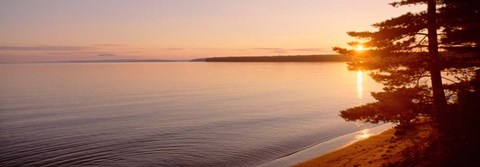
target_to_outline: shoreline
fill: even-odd
[[[292,165],[290,166],[299,167],[310,167],[327,166],[331,167],[350,166],[387,166],[393,164],[399,164],[407,162],[412,156],[415,157],[416,150],[421,149],[427,145],[428,145],[430,137],[432,133],[432,126],[428,123],[422,123],[424,124],[415,125],[414,129],[408,131],[406,135],[398,136],[394,135],[397,129],[393,128],[384,131],[379,134],[360,140],[328,153],[314,157],[306,161]]]
[[[380,125],[371,128],[365,129],[350,133],[340,136],[334,138],[320,143],[314,144],[308,147],[303,149],[296,152],[262,164],[257,165],[257,167],[286,167],[295,165],[312,159],[316,157],[328,154],[335,151],[349,146],[363,140],[368,140],[368,138],[375,136],[391,129],[395,125],[388,123]]]

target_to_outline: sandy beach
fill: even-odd
[[[406,134],[399,137],[394,135],[396,130],[392,128],[372,137],[359,141],[335,151],[326,154],[310,160],[294,165],[297,167],[312,167],[327,166],[332,167],[355,166],[386,166],[390,164],[404,164],[413,159],[418,153],[420,151],[429,145],[429,139],[432,134],[432,128],[430,124],[426,123],[417,126]]]

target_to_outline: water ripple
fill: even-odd
[[[0,78],[10,78],[4,82],[0,82],[0,166],[10,167],[23,166],[211,166],[254,166],[292,153],[317,143],[358,130],[355,124],[349,124],[337,116],[339,110],[369,101],[369,97],[358,99],[356,95],[357,87],[356,73],[347,71],[345,64],[339,63],[213,63],[130,63],[128,64],[68,64],[20,65],[0,66]],[[369,78],[362,79],[363,91],[367,92],[372,85]]]

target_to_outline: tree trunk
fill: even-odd
[[[439,116],[447,110],[447,104],[445,95],[442,82],[441,73],[441,65],[440,58],[438,50],[438,44],[436,16],[436,0],[428,0],[428,7],[427,11],[428,19],[428,39],[429,43],[428,46],[430,61],[430,68],[432,87],[433,91],[434,105],[435,115]]]

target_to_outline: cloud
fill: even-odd
[[[251,49],[258,50],[267,50],[272,51],[285,50],[284,48],[253,48]]]
[[[273,50],[270,52],[280,54],[286,53],[289,51],[285,50]]]
[[[45,54],[54,55],[94,55],[99,54],[98,52],[88,51],[78,51],[80,52],[72,51],[64,51],[62,52],[48,52]]]
[[[92,47],[74,46],[0,46],[0,51],[77,51],[81,50],[92,49]]]
[[[273,53],[280,54],[287,53],[288,51],[288,49],[282,48],[251,48],[254,50],[260,50],[267,51]]]
[[[253,50],[258,50],[269,51],[273,53],[280,53],[297,52],[323,52],[330,51],[330,50],[323,48],[250,48]]]
[[[294,49],[289,49],[292,51],[313,51],[311,52],[315,51],[322,52],[326,51],[330,51],[330,50],[323,48],[296,48]]]
[[[117,44],[95,44],[94,46],[109,47],[116,47],[127,46],[129,45]]]
[[[185,48],[166,48],[166,50],[173,51],[182,51],[187,49]]]
[[[120,55],[112,54],[99,54],[96,56],[105,57],[110,57],[114,56],[118,56]]]

